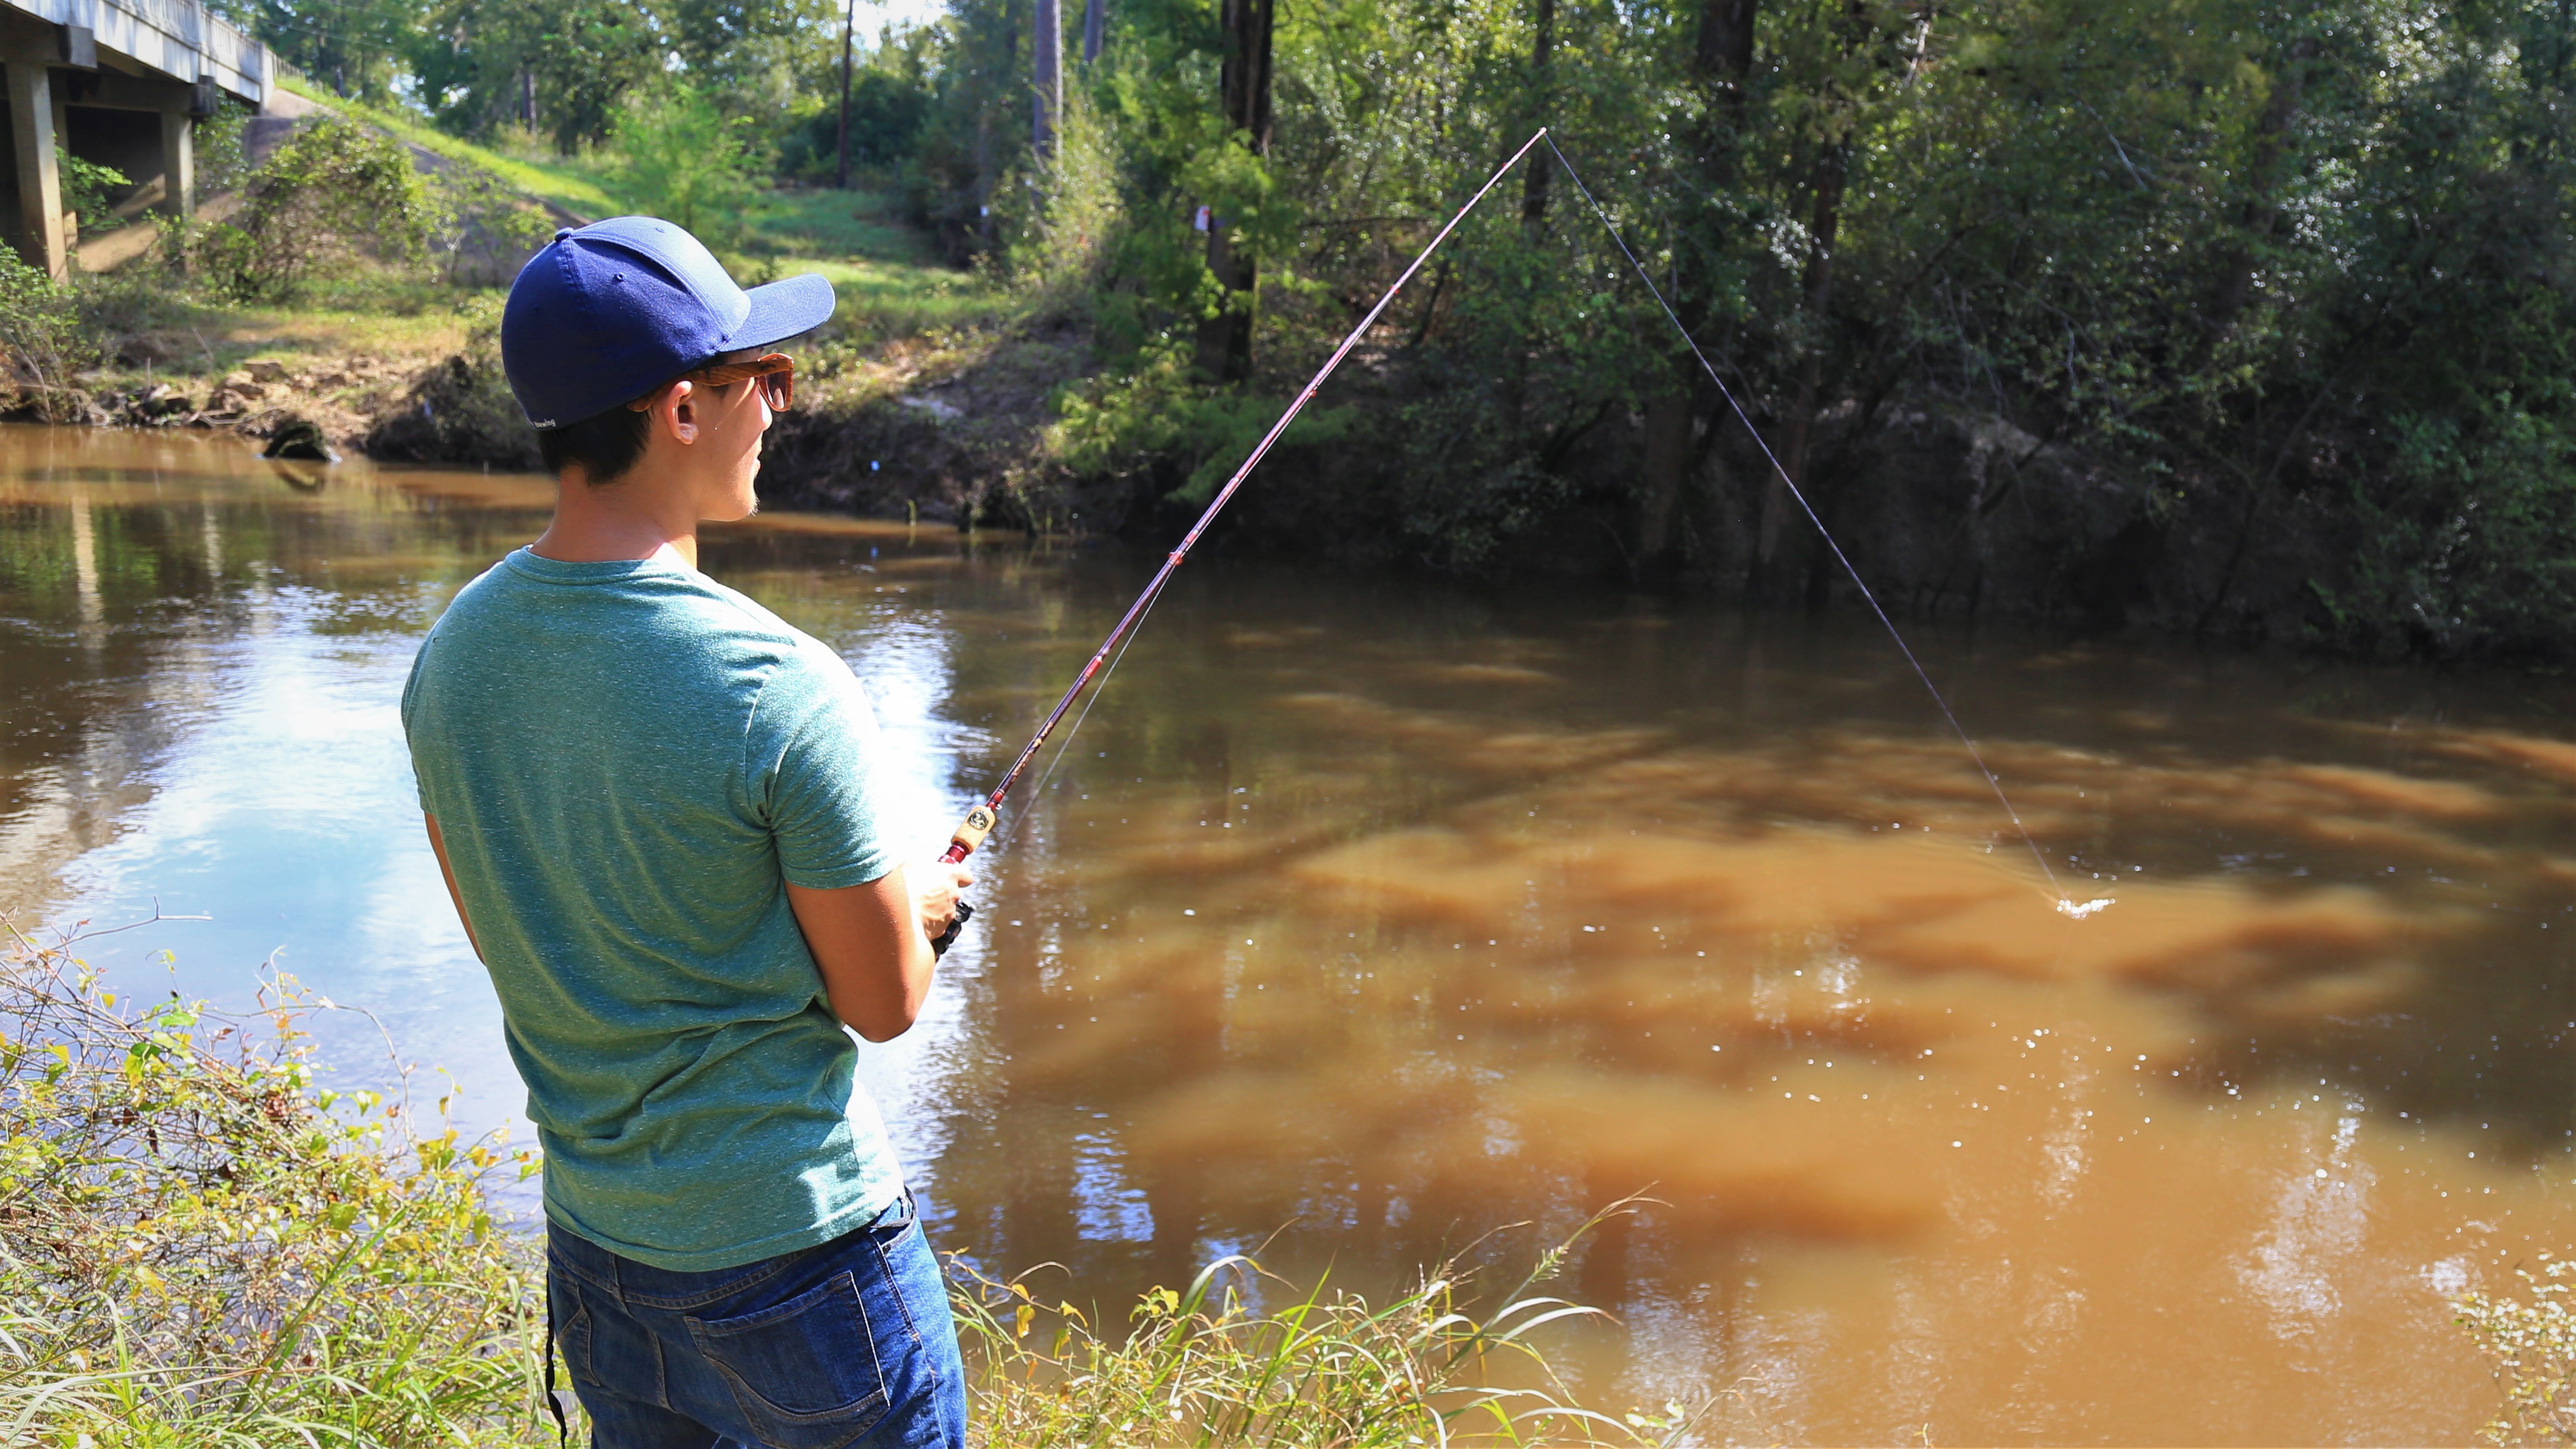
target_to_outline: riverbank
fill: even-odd
[[[296,1441],[373,1446],[551,1444],[539,1239],[491,1210],[486,1184],[539,1170],[530,1151],[459,1140],[436,1105],[396,1092],[335,1092],[318,1083],[301,1023],[324,1004],[282,975],[264,981],[258,1016],[227,1020],[199,1004],[126,995],[82,962],[77,935],[39,945],[10,927],[0,938],[0,1344],[0,1417],[20,1442],[69,1447]],[[1528,1335],[1574,1311],[1541,1287],[1564,1260],[1559,1247],[1503,1294],[1474,1294],[1450,1263],[1386,1303],[1269,1280],[1249,1258],[1227,1257],[1115,1317],[1075,1303],[1080,1286],[989,1278],[961,1259],[951,1263],[954,1305],[970,1357],[976,1443],[1040,1449],[1170,1444],[1671,1443],[1689,1428],[1688,1409],[1616,1420],[1574,1408]],[[578,1442],[588,1431],[570,1392],[560,1396]]]
[[[2080,638],[2132,631],[2338,655],[2556,668],[2572,659],[2576,604],[2551,561],[2560,506],[2545,488],[2431,531],[2338,481],[2336,446],[2282,452],[2253,483],[2216,463],[2147,480],[2104,439],[2034,433],[1957,395],[1899,390],[1792,425],[1780,397],[1748,395],[1752,428],[1705,396],[1678,410],[1618,396],[1558,421],[1539,444],[1498,436],[1448,332],[1458,301],[1437,286],[1401,301],[1268,459],[1209,545],[1315,561],[1355,574],[1401,570],[1504,581],[1545,578],[1806,610],[1864,606],[1859,579],[1893,616],[1919,620],[2009,620]],[[721,243],[744,281],[818,270],[843,293],[841,314],[801,345],[800,404],[770,435],[761,491],[773,505],[1048,535],[1167,537],[1241,460],[1349,319],[1312,296],[1282,296],[1241,381],[1214,386],[1175,350],[1135,347],[1122,303],[1066,258],[987,255],[973,271],[952,268],[892,194],[779,185],[748,190]],[[81,283],[40,327],[0,317],[19,364],[19,414],[89,424],[227,429],[277,449],[508,469],[535,467],[534,439],[507,393],[493,340],[503,279],[557,221],[650,204],[612,157],[505,153],[444,136],[414,121],[335,101],[355,121],[400,142],[446,208],[429,267],[353,252],[263,304],[222,294],[163,254]],[[1804,490],[1840,551],[1789,505],[1770,457],[1795,434],[1814,462]]]

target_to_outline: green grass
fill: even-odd
[[[945,264],[921,234],[901,220],[892,198],[876,192],[781,187],[760,192],[746,218],[748,237],[732,269],[747,283],[774,273],[816,272],[831,281],[842,299],[844,330],[863,338],[880,339],[990,324],[1010,313],[1011,299],[975,274]],[[422,118],[342,100],[298,77],[283,79],[287,89],[452,160],[484,168],[520,191],[592,220],[634,209],[617,191],[613,163],[596,152],[567,159],[541,147],[499,148],[462,140],[437,130]]]
[[[63,1449],[180,1449],[181,1445],[536,1446],[555,1442],[541,1407],[542,1278],[535,1240],[495,1221],[482,1188],[487,1173],[532,1170],[528,1157],[466,1143],[371,1093],[332,1094],[317,1086],[297,1025],[302,1007],[291,980],[268,983],[266,1020],[226,1021],[176,997],[122,996],[78,959],[78,939],[37,945],[0,919],[0,1254],[0,1442]],[[1689,1428],[1689,1410],[1615,1419],[1577,1407],[1532,1344],[1536,1329],[1592,1311],[1530,1291],[1564,1262],[1561,1246],[1481,1315],[1446,1268],[1380,1306],[1347,1292],[1288,1292],[1275,1312],[1254,1307],[1255,1292],[1285,1288],[1242,1257],[1211,1265],[1183,1290],[1151,1289],[1121,1329],[1035,1298],[1026,1286],[962,1274],[953,1298],[971,1364],[971,1413],[980,1443],[1042,1449],[1196,1444],[1671,1443]]]
[[[509,1160],[450,1131],[418,1130],[400,1101],[319,1090],[308,1063],[291,981],[268,982],[269,1020],[224,1021],[172,994],[155,1000],[121,996],[78,959],[76,939],[38,947],[0,920],[0,1223],[0,1442],[82,1449],[111,1446],[539,1444],[552,1441],[538,1412],[542,1299],[533,1245],[493,1221],[480,1177]]]
[[[290,92],[370,124],[402,140],[442,156],[489,171],[528,195],[554,203],[588,220],[614,215],[624,210],[603,179],[604,168],[581,160],[510,153],[448,135],[419,117],[370,106],[338,97],[302,78],[280,74],[280,84]]]

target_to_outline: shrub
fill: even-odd
[[[245,138],[251,109],[227,96],[214,115],[196,124],[192,139],[195,200],[202,203],[205,198],[240,186],[248,171]]]
[[[534,1245],[493,1223],[479,1178],[509,1160],[446,1129],[415,1135],[401,1101],[318,1089],[297,1024],[306,1003],[288,978],[266,983],[264,1020],[224,1020],[198,1003],[120,995],[72,953],[77,937],[40,947],[10,928],[0,942],[0,1424],[13,1444],[552,1444],[537,1395],[542,1292]]]
[[[535,434],[509,387],[498,352],[498,307],[487,299],[473,304],[466,348],[420,376],[400,408],[384,415],[363,441],[364,451],[377,459],[441,463],[481,464],[532,471],[540,466]]]
[[[0,247],[0,354],[4,354],[13,406],[28,409],[47,422],[63,422],[87,417],[88,399],[75,385],[75,374],[100,363],[100,350],[94,329],[84,321],[75,294],[20,258],[13,248]]]
[[[2576,1274],[2576,1260],[2549,1259],[2539,1275],[2518,1269],[2529,1298],[2495,1297],[2474,1291],[2457,1301],[2458,1323],[2472,1335],[2505,1395],[2505,1411],[2486,1427],[2485,1436],[2493,1443],[2576,1443],[2576,1315],[2568,1308],[2569,1277]]]
[[[742,230],[742,215],[752,196],[755,163],[743,122],[725,118],[701,95],[680,82],[671,82],[632,101],[617,122],[612,145],[622,158],[618,177],[628,202],[644,212],[671,221],[714,246],[733,242]]]
[[[299,128],[244,184],[248,199],[234,221],[201,227],[195,246],[209,279],[220,288],[246,300],[280,300],[292,296],[328,262],[362,259],[402,271],[420,271],[445,219],[402,142],[328,114]]]
[[[133,185],[129,178],[115,168],[84,160],[72,154],[58,142],[56,148],[59,183],[64,210],[76,215],[82,233],[89,234],[120,223],[112,214],[110,196]]]

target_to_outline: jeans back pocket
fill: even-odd
[[[750,1314],[724,1319],[684,1319],[701,1354],[725,1377],[742,1412],[772,1449],[838,1449],[865,1434],[887,1411],[884,1377],[854,1273],[843,1272],[793,1299]]]

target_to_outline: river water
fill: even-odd
[[[1042,1286],[1111,1308],[1223,1251],[1252,1248],[1285,1276],[1379,1290],[1463,1247],[1495,1275],[1626,1193],[1653,1199],[1579,1245],[1558,1288],[1618,1316],[1558,1341],[1581,1393],[1615,1407],[1715,1396],[1703,1442],[2460,1443],[2496,1404],[2446,1299],[2576,1244],[2568,1032],[2576,1029],[2576,744],[2570,686],[1958,632],[1916,640],[2026,818],[2061,887],[2053,890],[1911,675],[1869,621],[1766,618],[1598,592],[1484,592],[1213,558],[1185,569],[1072,747],[983,861],[982,909],[914,1033],[862,1057],[944,1247],[995,1271],[1064,1263]],[[489,986],[453,920],[422,837],[395,706],[415,642],[459,585],[541,526],[547,489],[531,478],[368,469],[294,472],[194,437],[0,429],[0,899],[23,928],[183,915],[85,945],[129,987],[247,1001],[262,971],[286,970],[339,1005],[317,1025],[335,1080],[444,1098],[465,1131],[526,1133]],[[778,515],[711,538],[705,566],[843,651],[871,687],[929,855],[1143,577],[1151,556]]]

